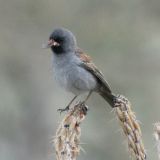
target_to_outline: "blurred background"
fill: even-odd
[[[63,107],[69,102],[73,95],[67,93],[61,89],[54,83],[51,66],[51,59],[52,55],[50,50],[41,50],[42,43],[46,42],[50,33],[57,27],[61,26],[69,29],[76,35],[79,46],[90,55],[92,56],[97,66],[101,69],[112,88],[115,93],[127,96],[132,103],[133,109],[141,123],[143,138],[149,159],[156,160],[157,156],[153,135],[153,123],[160,120],[160,61],[160,1],[156,0],[136,0],[132,1],[122,0],[103,0],[99,1],[93,0],[78,1],[72,0],[11,0],[0,0],[0,154],[1,160],[51,160],[55,159],[55,153],[50,141],[55,134],[58,123],[62,118],[57,111],[57,109]],[[113,160],[125,160],[129,159],[124,138],[114,114],[108,104],[97,94],[93,94],[88,103],[90,109],[87,117],[82,125],[82,134],[81,138],[82,146],[87,153],[82,152],[78,160],[98,160],[96,159],[104,160],[108,159]]]

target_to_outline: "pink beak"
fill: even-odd
[[[47,43],[42,45],[43,50],[44,49],[49,48],[53,46],[59,46],[60,44],[54,40],[52,39],[50,39]]]

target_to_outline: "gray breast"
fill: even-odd
[[[97,83],[97,82],[93,75],[92,74],[81,67],[79,65],[81,62],[79,58],[75,56],[71,53],[72,54],[67,54],[60,57],[60,56],[53,55],[53,68],[55,80],[60,84],[60,86],[73,93],[76,95],[78,95],[84,92],[88,92],[88,91],[96,89]]]

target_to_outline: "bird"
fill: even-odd
[[[69,110],[71,105],[76,98],[80,95],[85,93],[89,93],[83,102],[84,104],[89,98],[93,92],[96,92],[106,100],[113,109],[114,105],[114,104],[116,97],[112,92],[110,87],[108,83],[105,79],[103,74],[102,73],[96,66],[93,62],[90,56],[86,54],[83,50],[78,47],[75,35],[69,30],[65,28],[59,27],[61,28],[57,28],[50,34],[49,39],[47,43],[43,45],[43,48],[50,48],[53,53],[52,67],[55,80],[61,87],[68,91],[73,93],[75,95],[74,97],[67,106],[63,109],[57,109],[61,112]]]

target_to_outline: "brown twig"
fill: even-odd
[[[79,155],[80,149],[80,139],[81,131],[80,124],[84,119],[86,115],[88,108],[84,103],[79,102],[79,103],[74,106],[64,117],[57,130],[55,139],[54,140],[55,147],[56,153],[56,159],[59,160],[76,160],[77,156]]]
[[[125,135],[126,135],[128,142],[128,147],[131,154],[131,156],[135,157],[136,159],[137,160],[144,160],[146,159],[146,155],[144,147],[142,140],[142,135],[141,131],[140,126],[136,118],[135,114],[131,109],[131,105],[129,101],[123,96],[119,95],[121,96],[117,96],[116,103],[115,101],[116,113],[118,118],[121,126]]]
[[[157,149],[158,155],[159,160],[160,158],[160,122],[158,122],[154,124],[154,135],[156,142]]]

